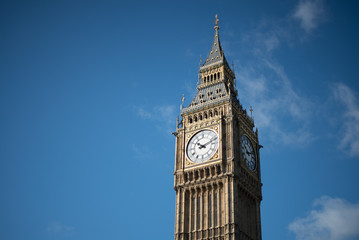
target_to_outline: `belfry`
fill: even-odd
[[[175,157],[174,188],[176,193],[175,240],[195,240],[200,239],[237,240],[241,239],[250,240],[261,240],[261,228],[260,205],[262,199],[259,149],[261,148],[258,141],[258,129],[254,130],[254,122],[239,102],[235,85],[235,75],[225,57],[220,43],[218,19],[216,14],[214,30],[215,30],[214,40],[209,54],[199,71],[200,78],[197,87],[197,92],[190,104],[186,107],[181,108],[181,121],[178,120],[175,134],[176,140]]]

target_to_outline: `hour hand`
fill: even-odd
[[[199,143],[196,144],[199,146],[199,149],[205,148],[205,145],[203,145]]]

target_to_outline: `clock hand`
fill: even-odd
[[[206,146],[213,141],[217,139],[216,137],[212,139],[203,145],[204,146]]]
[[[206,143],[208,144],[212,142],[218,138],[216,137],[212,139],[211,138],[210,142]]]
[[[252,149],[248,146],[246,146],[246,151],[250,153],[252,152]]]
[[[205,148],[205,146],[199,143],[196,144],[199,146],[199,149]]]

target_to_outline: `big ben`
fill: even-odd
[[[235,75],[225,57],[220,43],[218,19],[216,15],[214,30],[214,40],[209,55],[199,69],[199,78],[196,95],[188,106],[181,108],[181,120],[177,122],[176,132],[174,132],[176,139],[175,157],[174,188],[176,193],[175,240],[195,240],[200,239],[237,240],[241,239],[250,240],[261,240],[261,230],[260,205],[262,199],[260,163],[258,135],[258,129],[254,130],[254,121],[238,100],[238,94],[235,85]]]

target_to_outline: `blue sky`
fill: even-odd
[[[248,109],[253,106],[253,114],[263,148],[261,152],[263,199],[261,207],[263,239],[330,239],[334,240],[359,239],[359,78],[359,32],[358,5],[356,1],[303,0],[271,1],[131,1],[1,1],[0,6],[0,193],[0,238],[5,240],[44,239],[172,239],[174,231],[175,193],[173,189],[174,143],[173,133],[183,93],[188,104],[195,94],[200,55],[205,58],[210,50],[214,34],[213,25],[215,13],[219,15],[221,43],[227,59],[234,64],[240,101]]]

